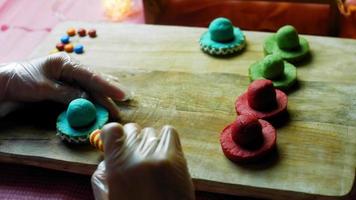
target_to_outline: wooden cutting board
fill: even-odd
[[[332,38],[304,36],[309,40],[312,52],[312,58],[298,67],[299,86],[290,92],[288,105],[289,117],[278,128],[278,147],[276,152],[261,163],[246,165],[236,165],[225,158],[219,145],[219,135],[221,130],[235,119],[234,103],[236,98],[245,91],[249,83],[247,75],[249,65],[263,57],[262,44],[268,33],[252,32],[245,32],[248,43],[247,48],[242,54],[229,58],[215,58],[202,53],[199,48],[198,39],[206,29],[183,27],[97,23],[68,22],[58,26],[33,53],[32,57],[44,56],[48,54],[69,27],[97,28],[98,37],[94,39],[87,37],[73,40],[84,44],[86,52],[82,55],[71,54],[82,63],[101,73],[107,73],[119,78],[122,83],[134,92],[134,100],[120,105],[123,122],[136,122],[144,126],[151,126],[158,128],[165,124],[172,124],[178,129],[191,174],[198,190],[277,199],[348,199],[355,182],[356,147],[356,41]],[[78,146],[74,147],[63,144],[55,135],[55,118],[63,108],[50,104],[38,104],[0,120],[0,161],[21,163],[85,174],[91,174],[102,157],[100,153],[88,146],[84,147]]]

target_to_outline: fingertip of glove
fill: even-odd
[[[166,125],[162,127],[162,131],[160,132],[165,133],[169,133],[175,136],[178,136],[178,132],[177,132],[176,128],[170,125]]]
[[[112,139],[119,138],[123,137],[124,133],[124,131],[122,125],[116,122],[112,122],[107,124],[102,128],[103,135],[102,133],[101,136],[102,140],[106,140],[107,137],[110,137]]]

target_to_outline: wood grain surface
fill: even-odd
[[[261,162],[247,165],[238,165],[231,162],[224,157],[219,144],[219,135],[221,130],[235,119],[234,103],[236,98],[245,91],[249,83],[247,75],[249,65],[263,57],[262,43],[269,33],[245,32],[248,43],[245,51],[239,55],[227,58],[214,58],[201,52],[198,43],[199,36],[207,29],[161,26],[137,25],[125,25],[102,23],[93,24],[78,22],[68,22],[58,26],[33,53],[32,57],[44,56],[50,52],[68,27],[96,28],[99,36],[94,39],[88,37],[74,40],[85,45],[85,53],[81,55],[71,54],[82,63],[101,73],[107,73],[118,78],[122,83],[134,93],[132,102],[119,103],[123,123],[136,122],[144,126],[151,126],[158,128],[165,124],[171,124],[178,129],[191,174],[198,190],[276,199],[352,199],[355,178],[356,152],[356,41],[322,37],[305,36],[310,42],[312,53],[311,58],[298,66],[298,86],[289,93],[288,116],[277,122],[277,150]],[[48,103],[32,105],[0,121],[0,161],[21,163],[85,174],[91,174],[102,157],[98,152],[90,147],[70,146],[63,144],[55,135],[55,118],[64,107]]]

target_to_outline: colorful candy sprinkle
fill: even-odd
[[[95,29],[91,29],[88,31],[88,35],[93,38],[97,36],[96,34],[96,30]]]
[[[67,31],[67,34],[70,36],[75,36],[76,32],[77,31],[73,28],[69,28]]]
[[[60,40],[63,44],[68,44],[70,40],[70,39],[68,35],[64,35],[66,36],[62,36]]]
[[[89,139],[91,145],[97,149],[101,151],[103,151],[103,143],[101,138],[100,137],[101,133],[102,135],[102,131],[98,129],[95,130],[90,134]]]
[[[84,49],[83,45],[79,44],[77,44],[76,46],[75,44],[74,51],[74,52],[78,54],[82,54],[84,51]]]
[[[82,28],[79,28],[77,32],[80,37],[82,37],[86,36],[86,30]]]
[[[56,47],[58,50],[59,51],[63,51],[64,49],[64,44],[62,43],[58,43],[56,46]]]
[[[64,50],[69,53],[73,52],[73,45],[71,44],[67,44],[64,46]]]

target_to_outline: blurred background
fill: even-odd
[[[98,22],[99,21],[109,21],[121,23],[139,23],[207,27],[210,21],[217,17],[227,17],[237,26],[245,30],[266,31],[276,31],[281,25],[290,24],[295,26],[300,33],[317,35],[352,38],[356,38],[356,0],[261,0],[257,1],[249,0],[74,0],[0,0],[0,41],[2,45],[0,49],[0,62],[7,62],[25,58],[58,23],[69,20]]]

